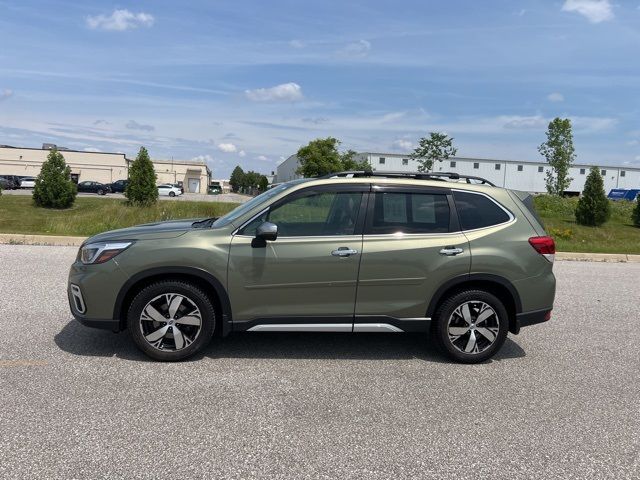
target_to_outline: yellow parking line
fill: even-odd
[[[5,367],[11,367],[32,366],[43,366],[48,365],[48,362],[41,360],[23,360],[19,359],[17,360],[0,360],[0,368]]]

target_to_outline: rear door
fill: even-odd
[[[468,241],[460,229],[450,188],[433,188],[405,186],[374,185],[369,202],[364,232],[355,314],[354,331],[390,330],[417,331],[426,330],[429,321],[425,318],[428,305],[436,290],[446,281],[458,276],[468,274],[470,270],[470,255]]]

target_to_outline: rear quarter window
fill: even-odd
[[[470,230],[487,227],[504,223],[510,220],[509,214],[491,199],[481,194],[454,191],[453,193],[458,214],[461,226],[463,230]]]

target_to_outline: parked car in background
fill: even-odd
[[[282,331],[355,332],[413,332],[433,335],[436,344],[453,360],[468,363],[483,362],[499,351],[509,332],[516,335],[525,327],[550,320],[555,294],[554,260],[555,244],[537,219],[531,194],[500,188],[481,178],[450,173],[392,173],[345,172],[315,179],[300,179],[278,185],[220,218],[158,222],[99,234],[84,242],[69,274],[68,294],[72,313],[83,324],[115,331],[127,330],[140,349],[155,360],[181,360],[204,349],[216,331],[221,337],[233,331],[266,332]]]
[[[108,185],[93,181],[84,181],[77,184],[78,192],[87,193],[95,193],[99,195],[105,195],[111,192],[110,186]]]
[[[0,185],[2,185],[2,188],[7,190],[20,189],[20,177],[13,175],[4,175],[0,177]]]
[[[35,186],[35,182],[36,178],[34,177],[22,177],[20,181],[20,188],[34,188]]]
[[[167,196],[174,197],[180,195],[182,195],[182,190],[178,187],[177,187],[172,184],[164,184],[158,186],[158,192],[160,196]]]
[[[181,194],[184,194],[184,190],[182,182],[178,182],[180,183],[169,183],[161,184],[161,186],[165,186],[174,187],[180,190]]]
[[[129,180],[118,180],[108,185],[110,188],[112,193],[124,193],[129,182]]]

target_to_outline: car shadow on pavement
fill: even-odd
[[[281,333],[234,333],[225,338],[214,338],[209,346],[201,353],[189,359],[196,360],[206,357],[210,358],[321,359],[349,359],[372,360],[417,359],[437,363],[450,363],[450,360],[440,353],[437,347],[429,335],[414,333],[399,334],[371,333],[361,333],[354,335],[339,333]],[[116,333],[84,327],[72,319],[55,337],[54,341],[60,349],[74,355],[112,357],[138,361],[152,361],[137,349],[127,332]],[[508,337],[502,348],[489,362],[520,358],[527,354],[515,341]]]

